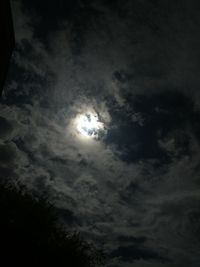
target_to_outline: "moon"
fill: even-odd
[[[81,114],[79,115],[76,120],[76,128],[78,133],[82,136],[88,138],[98,138],[100,132],[104,129],[104,124],[98,120],[100,119],[96,113],[89,112],[85,112],[87,113]]]

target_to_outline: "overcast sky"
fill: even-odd
[[[199,1],[135,0],[120,1],[74,0],[43,1],[39,0],[12,0],[12,6],[16,43],[6,84],[0,106],[0,170],[2,178],[19,179],[31,189],[40,194],[47,194],[58,209],[60,216],[69,229],[79,230],[83,236],[105,250],[109,256],[108,267],[198,267],[200,263],[200,130],[200,32]],[[97,136],[85,138],[77,131],[76,122],[77,116],[86,114],[88,110],[97,115],[104,129]]]

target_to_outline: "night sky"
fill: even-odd
[[[48,196],[56,207],[61,220],[69,229],[79,231],[83,237],[105,251],[108,256],[107,267],[200,267],[200,93],[200,10],[198,1],[174,0],[101,0],[12,0],[11,0],[16,42],[0,106],[0,175],[5,179],[18,179],[35,193]]]

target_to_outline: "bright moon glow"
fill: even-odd
[[[103,123],[99,121],[98,116],[97,114],[88,112],[89,113],[82,114],[77,117],[76,122],[76,126],[78,133],[85,137],[96,138],[99,136],[99,132],[103,130],[104,128],[104,127]]]

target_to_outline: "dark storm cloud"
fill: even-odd
[[[62,219],[68,226],[78,229],[90,240],[94,241],[112,256],[107,265],[111,266],[136,267],[160,267],[199,266],[199,228],[199,214],[198,209],[199,193],[199,122],[200,118],[199,107],[199,31],[200,21],[196,1],[126,1],[83,1],[52,1],[12,1],[17,43],[1,103],[0,132],[0,144],[1,176],[7,177],[14,176],[20,179],[34,191],[47,194],[56,206]],[[83,143],[73,128],[73,120],[77,114],[86,112],[87,107],[94,109],[105,124],[107,133],[96,141]]]

